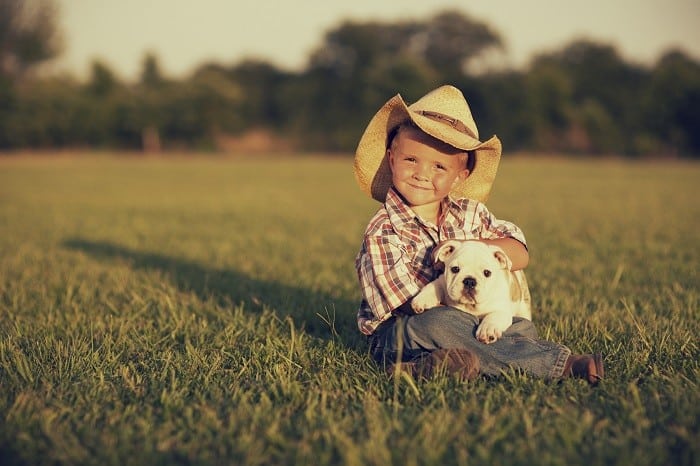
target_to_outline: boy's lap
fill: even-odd
[[[406,317],[406,322],[412,325],[435,325],[456,326],[463,329],[468,328],[472,330],[473,336],[479,324],[479,319],[471,314],[450,306],[440,306],[428,310],[423,313]],[[537,332],[535,327],[531,321],[520,317],[514,317],[512,325],[504,332],[504,336],[537,338]]]
[[[470,314],[449,306],[440,306],[428,310],[420,314],[398,317],[384,323],[370,339],[370,349],[375,359],[381,359],[390,356],[393,360],[400,347],[403,354],[402,360],[406,360],[418,356],[422,353],[441,348],[454,347],[469,347],[474,342],[468,341],[474,339],[479,322],[478,318]],[[521,318],[515,317],[511,326],[504,334],[502,338],[520,338],[537,339],[537,332],[531,321]]]
[[[420,314],[411,315],[406,317],[406,320],[420,322],[445,322],[450,324],[459,323],[476,326],[478,325],[478,318],[470,314],[453,307],[442,305],[427,310]]]

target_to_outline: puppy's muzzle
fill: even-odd
[[[465,288],[465,290],[470,292],[474,290],[475,289],[477,285],[477,281],[474,277],[468,276],[463,279],[462,282]]]
[[[477,282],[476,278],[471,276],[467,276],[462,280],[463,288],[462,294],[471,301],[475,300],[477,291],[476,293]]]

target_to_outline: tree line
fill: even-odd
[[[28,14],[22,0],[0,0],[0,149],[49,148],[109,148],[156,151],[164,149],[218,149],[257,130],[267,134],[270,147],[310,151],[352,152],[369,118],[387,100],[399,91],[409,103],[440,84],[449,83],[459,87],[468,99],[482,135],[499,134],[507,151],[520,150],[542,152],[700,157],[700,63],[681,50],[670,50],[649,67],[625,61],[614,46],[588,39],[576,40],[557,50],[535,56],[522,70],[488,66],[488,58],[504,52],[503,38],[487,24],[456,11],[444,11],[426,19],[391,22],[343,22],[326,34],[302,71],[288,72],[267,61],[247,59],[233,64],[210,63],[199,67],[182,80],[165,77],[154,54],[145,54],[138,80],[125,83],[104,61],[93,61],[89,77],[82,81],[69,76],[37,74],[37,67],[60,54],[60,38],[50,0],[34,0],[43,6]]]

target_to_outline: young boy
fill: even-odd
[[[513,271],[526,268],[529,258],[523,233],[515,224],[494,218],[485,205],[500,161],[501,144],[497,136],[481,143],[468,105],[461,92],[453,86],[441,86],[408,107],[399,94],[389,100],[370,121],[358,145],[354,166],[356,179],[364,192],[383,204],[367,226],[356,266],[364,299],[358,312],[358,327],[369,339],[371,356],[391,374],[399,365],[417,377],[430,377],[439,366],[463,379],[472,379],[478,374],[497,375],[510,366],[543,378],[580,377],[595,385],[604,375],[601,355],[572,355],[570,350],[561,344],[539,340],[532,322],[517,317],[501,338],[491,344],[480,343],[475,336],[478,318],[451,307],[440,306],[416,315],[411,309],[410,302],[422,287],[436,278],[431,259],[431,251],[439,242],[450,239],[481,241],[499,246],[510,257]]]

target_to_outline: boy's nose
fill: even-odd
[[[429,178],[426,172],[427,172],[426,168],[425,167],[417,166],[415,170],[413,175],[416,179],[425,180]]]

